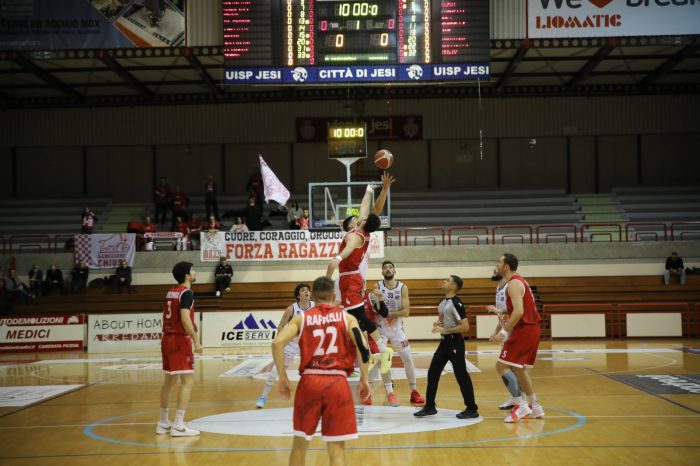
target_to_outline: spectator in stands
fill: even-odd
[[[262,231],[262,224],[263,210],[261,206],[257,204],[256,198],[254,196],[249,198],[248,203],[244,210],[245,223],[248,227],[250,231]]]
[[[154,243],[153,238],[144,238],[145,233],[157,233],[157,225],[151,222],[151,218],[148,216],[146,216],[143,225],[141,238],[142,238],[145,250],[152,251],[154,250]]]
[[[157,186],[154,192],[155,205],[156,209],[155,218],[156,223],[160,223],[162,224],[166,222],[167,209],[170,204],[171,196],[171,191],[168,185],[165,177],[161,177],[160,182]]]
[[[221,257],[220,261],[215,270],[216,292],[216,296],[220,296],[223,291],[230,292],[230,285],[233,273],[231,265],[226,263],[226,257]]]
[[[287,205],[287,221],[290,229],[299,229],[298,221],[303,215],[303,211],[296,200],[290,200]]]
[[[58,289],[60,294],[65,294],[64,286],[64,282],[63,275],[61,270],[57,268],[55,264],[52,264],[46,274],[44,286],[47,295],[51,294],[54,288]]]
[[[306,230],[310,229],[309,228],[310,221],[309,216],[309,211],[308,209],[304,209],[302,217],[301,217],[297,220],[298,226],[299,224],[299,229]]]
[[[89,275],[89,269],[86,264],[85,260],[80,260],[72,270],[72,275],[71,288],[73,293],[78,293],[87,286]]]
[[[28,287],[18,278],[15,269],[9,269],[8,275],[5,279],[5,288],[9,303],[16,299],[19,300],[20,304],[26,304],[29,300],[32,297],[28,291]]]
[[[215,233],[219,231],[221,227],[221,225],[219,221],[212,215],[211,215],[208,220],[202,225],[202,229],[206,230],[209,233]]]
[[[248,232],[249,230],[247,226],[243,220],[242,217],[235,217],[235,222],[232,226],[230,230],[232,232]]]
[[[115,293],[118,291],[123,293],[123,289],[126,288],[129,295],[132,291],[131,283],[132,281],[132,270],[127,261],[122,259],[120,266],[116,269],[115,274],[112,280],[112,292]]]
[[[664,282],[667,286],[669,284],[671,275],[676,275],[680,276],[680,283],[681,285],[685,284],[686,278],[686,273],[684,267],[683,260],[679,256],[677,252],[672,252],[670,257],[666,258],[664,277]]]
[[[36,296],[42,295],[42,289],[43,273],[39,267],[36,263],[28,273],[29,283],[29,287],[32,293]]]
[[[94,231],[94,225],[96,221],[97,223],[97,218],[95,214],[91,211],[89,207],[85,206],[82,216],[82,223],[81,234],[92,234]]]
[[[190,229],[188,223],[184,221],[181,217],[178,217],[176,223],[177,223],[175,231],[181,233],[182,237],[177,239],[176,250],[189,250],[188,246],[190,239]]]
[[[220,218],[218,209],[217,192],[217,188],[212,175],[209,175],[207,181],[205,185],[205,201],[206,217],[209,218],[212,213],[218,221]]]
[[[253,168],[253,172],[250,176],[246,186],[246,190],[250,195],[254,196],[257,204],[260,205],[262,204],[264,197],[264,184],[262,174],[261,175],[259,164],[255,164]]]
[[[184,219],[187,218],[186,208],[190,202],[189,198],[181,190],[180,186],[176,184],[175,189],[172,195],[172,212],[171,231],[174,231],[176,223],[177,217],[180,217]]]
[[[190,232],[190,242],[193,249],[199,249],[199,241],[200,235],[202,228],[202,223],[197,214],[193,213],[188,223],[189,228]]]
[[[126,232],[129,233],[133,233],[141,235],[143,232],[144,227],[142,222],[141,221],[137,219],[132,219],[134,220],[129,221],[127,225]]]

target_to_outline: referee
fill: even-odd
[[[455,376],[459,385],[466,409],[455,416],[460,419],[470,419],[479,417],[478,408],[476,404],[472,381],[466,369],[465,356],[465,346],[462,333],[468,331],[469,326],[464,306],[456,293],[462,288],[463,280],[456,275],[452,275],[443,282],[443,288],[445,295],[438,308],[439,320],[433,324],[432,333],[441,333],[441,340],[431,362],[428,372],[428,380],[426,402],[423,408],[413,414],[417,417],[423,417],[437,414],[435,399],[441,373],[449,360],[452,364]]]

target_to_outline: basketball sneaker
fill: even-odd
[[[421,406],[425,404],[425,400],[422,396],[417,390],[413,390],[411,393],[410,398],[410,402],[415,405]]]
[[[501,410],[512,410],[513,407],[517,405],[517,403],[514,397],[512,397],[497,407]]]
[[[544,410],[540,404],[538,404],[534,406],[530,405],[531,413],[528,417],[536,419],[540,419],[544,418],[545,414]]]
[[[468,408],[463,411],[455,415],[459,419],[474,419],[479,418],[479,414],[477,410],[474,408]]]
[[[377,353],[375,354],[371,354],[368,363],[368,369],[367,367],[368,373],[376,366],[376,365],[380,363],[381,359],[381,353]]]
[[[372,399],[371,394],[367,399],[359,401],[361,405],[370,406],[372,405]]]
[[[520,422],[518,421],[529,417],[532,412],[530,408],[527,404],[518,405],[514,406],[512,410],[510,415],[504,419],[504,422],[509,423]]]
[[[389,406],[396,407],[400,406],[399,400],[394,392],[392,392],[387,394],[387,401],[389,405]]]
[[[429,408],[423,407],[423,408],[413,413],[414,417],[422,417],[434,415],[438,414],[436,408]]]
[[[387,348],[387,352],[381,353],[380,373],[384,374],[390,371],[392,363],[393,353],[394,353],[391,348]]]
[[[165,424],[160,421],[157,422],[156,431],[155,429],[156,434],[161,435],[170,433],[171,429],[171,423]]]
[[[173,437],[189,437],[196,436],[200,435],[200,431],[195,429],[191,428],[185,424],[181,425],[183,426],[177,427],[172,424],[170,431],[170,435]]]
[[[265,407],[266,399],[266,397],[262,395],[257,399],[256,403],[256,407],[259,409],[261,409]]]

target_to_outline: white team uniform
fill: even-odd
[[[285,359],[292,359],[296,356],[300,354],[300,350],[298,345],[298,341],[299,337],[297,336],[293,339],[285,346],[284,351]],[[309,302],[309,307],[305,308],[301,308],[298,302],[292,303],[292,308],[293,312],[290,320],[296,316],[303,314],[304,311],[309,309],[315,306],[314,300]]]
[[[499,322],[502,328],[508,316],[506,309],[507,309],[506,301],[507,291],[508,286],[509,282],[506,282],[504,286],[500,289],[498,285],[496,288],[495,306],[500,310],[504,311],[503,313],[498,315]],[[504,342],[508,337],[506,336],[503,341]]]
[[[377,313],[375,321],[383,338],[390,341],[396,351],[401,351],[409,347],[409,342],[403,328],[403,318],[391,318],[393,317],[384,318]],[[401,281],[397,281],[396,287],[391,289],[386,287],[383,281],[378,281],[378,287],[382,292],[384,296],[384,301],[390,313],[400,311],[402,307],[402,292],[404,285]]]

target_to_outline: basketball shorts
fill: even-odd
[[[383,324],[379,327],[380,333],[384,339],[390,341],[395,351],[401,351],[409,348],[410,344],[402,325],[399,323],[395,322],[394,325]]]
[[[293,425],[294,435],[304,437],[309,442],[316,431],[319,421],[321,421],[321,435],[323,440],[327,442],[351,440],[358,438],[354,404],[351,390],[346,377],[342,375],[321,375],[312,374],[302,376],[296,391],[294,403]]]
[[[192,347],[192,342],[190,336],[175,334],[163,334],[161,345],[163,371],[171,375],[176,374],[193,373],[194,367],[194,357]]]
[[[539,325],[526,325],[528,326],[517,327],[514,329],[503,344],[498,360],[504,364],[520,368],[527,367],[533,367],[537,354],[540,338],[540,330]]]
[[[364,292],[365,282],[361,273],[354,273],[352,274],[340,276],[338,280],[341,301],[340,305],[346,310],[357,306],[364,305]]]

